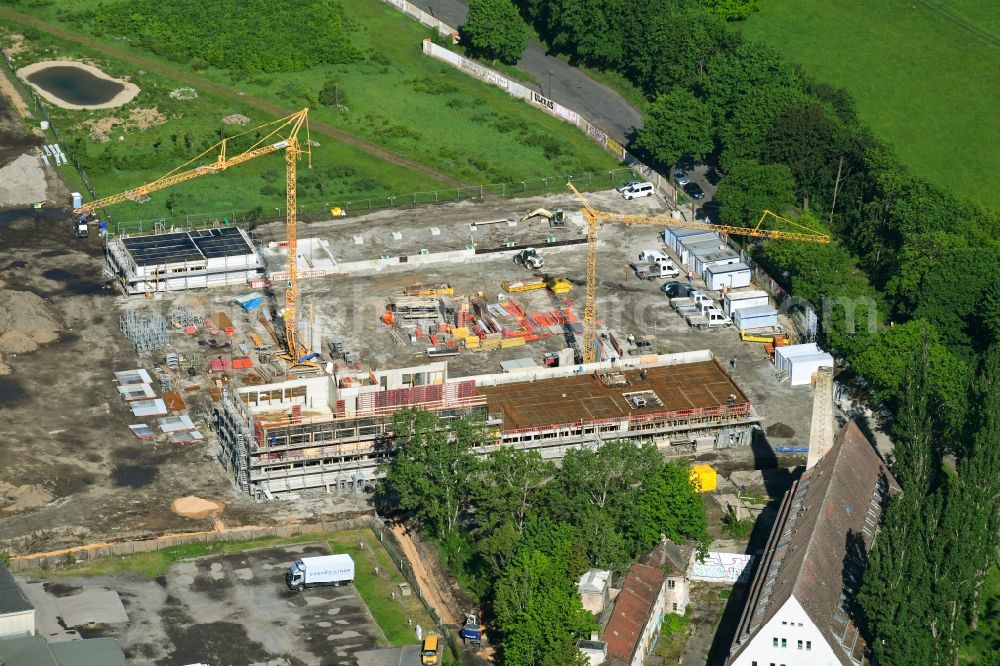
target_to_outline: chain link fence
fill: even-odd
[[[372,517],[369,522],[369,527],[390,556],[434,621],[453,655],[457,658],[461,654],[459,645],[456,637],[458,627],[446,625],[436,611],[427,601],[419,583],[406,557],[402,554],[403,550],[393,533],[379,517]]]
[[[582,189],[588,189],[614,186],[625,180],[633,179],[635,175],[630,168],[622,167],[608,171],[579,173],[491,184],[385,196],[321,202],[299,202],[297,218],[301,221],[319,221],[331,219],[331,209],[338,208],[348,216],[359,215],[378,210],[409,207],[430,204],[480,201],[490,198],[509,198],[563,191],[566,183],[571,180]],[[265,208],[258,207],[250,210],[226,210],[187,215],[115,222],[111,229],[118,234],[126,233],[135,235],[161,232],[172,228],[189,230],[224,227],[233,224],[243,225],[255,222],[283,221],[285,209],[281,207]]]

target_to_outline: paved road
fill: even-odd
[[[534,76],[541,86],[530,86],[555,101],[581,114],[586,118],[600,126],[619,142],[623,144],[631,131],[642,127],[641,113],[621,96],[607,87],[595,81],[560,59],[546,54],[545,47],[534,41],[530,41],[518,64],[520,68]],[[429,12],[453,27],[458,28],[467,18],[467,4],[462,0],[409,0],[414,4]]]

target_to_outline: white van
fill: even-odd
[[[650,182],[638,182],[626,188],[621,192],[624,199],[629,200],[639,197],[649,196],[653,196],[655,192],[654,185]]]
[[[670,263],[668,256],[662,251],[654,249],[647,249],[641,252],[640,252],[638,257],[640,262],[644,261],[654,263]]]

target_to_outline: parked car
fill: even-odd
[[[690,290],[687,285],[679,281],[671,280],[662,285],[661,289],[669,298],[681,297],[686,296]]]
[[[685,171],[681,168],[676,168],[674,172],[674,180],[677,185],[682,186],[687,185],[690,181]]]
[[[621,191],[621,193],[624,199],[629,200],[639,197],[652,196],[655,194],[655,186],[650,182],[639,182]]]
[[[621,193],[621,192],[634,186],[640,184],[641,181],[627,181],[629,182],[622,183],[615,188],[617,192]]]
[[[695,200],[699,200],[703,199],[705,194],[701,187],[697,183],[689,182],[683,188],[685,192]]]

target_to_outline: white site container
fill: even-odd
[[[747,307],[756,307],[769,305],[769,298],[767,292],[759,290],[748,290],[744,291],[729,291],[723,300],[722,305],[724,311],[727,315],[732,316],[734,312]]]
[[[738,262],[706,266],[703,277],[709,290],[720,290],[726,287],[731,289],[745,287],[751,285],[751,270],[745,263]]]
[[[778,314],[776,309],[766,305],[740,309],[734,312],[732,316],[734,323],[739,330],[746,330],[774,327],[778,326]]]

